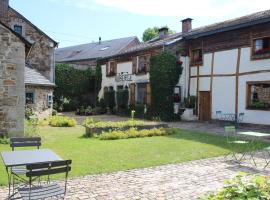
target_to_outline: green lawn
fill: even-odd
[[[226,138],[222,137],[181,130],[175,135],[170,136],[130,139],[108,141],[108,140],[91,139],[81,137],[84,133],[84,128],[80,126],[73,128],[63,128],[41,127],[40,130],[43,142],[42,148],[50,148],[65,159],[72,159],[73,162],[71,176],[79,176],[89,174],[93,174],[138,168],[160,165],[171,163],[176,163],[224,155],[230,151],[226,144]],[[0,161],[0,185],[6,185],[7,180],[2,161]],[[0,144],[0,151],[9,150],[9,145]]]

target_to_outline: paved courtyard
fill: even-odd
[[[196,199],[207,191],[214,191],[222,187],[224,180],[234,177],[239,171],[249,172],[259,174],[270,175],[270,168],[264,170],[259,166],[256,170],[250,162],[247,162],[240,166],[230,161],[226,161],[224,158],[220,157],[219,158],[215,158],[188,162],[180,164],[173,164],[155,167],[141,169],[137,169],[106,174],[86,176],[70,179],[68,185],[68,194],[66,199],[73,200],[81,199],[90,200],[124,199],[143,199],[147,200],[154,199],[185,199],[189,200]],[[0,188],[0,199],[4,199],[7,192],[7,188]],[[259,162],[263,160],[258,159]]]

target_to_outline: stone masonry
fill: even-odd
[[[47,97],[48,94],[53,92],[53,89],[49,87],[35,86],[26,86],[26,92],[33,92],[35,97],[34,102],[34,104],[27,104],[32,108],[33,108],[39,119],[40,117],[41,119],[50,117],[52,114],[52,106],[48,106]]]
[[[15,136],[23,135],[24,131],[24,106],[25,100],[24,93],[25,89],[24,82],[25,52],[25,44],[16,36],[8,29],[0,24],[0,88],[0,133],[7,134],[11,136]]]

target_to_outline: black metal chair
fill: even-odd
[[[30,147],[35,147],[38,149],[40,148],[41,144],[41,138],[39,137],[14,137],[10,139],[10,146],[14,152],[15,148]],[[22,177],[21,176],[26,174],[27,170],[26,167],[22,166],[17,166],[19,167],[13,167],[11,168],[11,172],[13,183],[13,189],[14,191],[15,179],[18,181],[25,182],[25,179]]]
[[[26,176],[26,177],[30,178],[28,180],[28,186],[18,188],[18,193],[22,200],[31,200],[44,199],[56,197],[57,199],[60,198],[64,198],[66,194],[67,188],[67,184],[68,174],[71,170],[71,166],[70,166],[72,162],[71,160],[66,160],[62,161],[59,161],[42,163],[30,164],[26,166],[27,171]],[[33,184],[35,179],[38,177],[47,176],[58,174],[62,174],[60,173],[65,174],[65,183],[64,188],[59,185],[60,184],[47,182],[42,183],[37,186]]]

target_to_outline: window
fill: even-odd
[[[148,66],[147,56],[140,56],[139,58],[138,73],[146,73],[147,71],[147,66],[148,68],[147,64]]]
[[[48,107],[51,107],[53,103],[53,95],[51,93],[47,95],[47,103]]]
[[[247,108],[249,109],[266,110],[270,110],[270,82],[249,82],[251,83],[247,83]]]
[[[138,85],[137,83],[137,98],[136,103],[139,104],[144,104],[148,103],[146,102],[147,98],[146,100],[147,96],[147,84],[143,83],[139,83]]]
[[[19,34],[22,35],[22,26],[18,25],[14,25],[14,31]]]
[[[115,61],[112,61],[108,63],[106,68],[107,76],[115,76],[116,75],[116,71],[117,65]]]
[[[26,104],[34,104],[34,93],[32,92],[26,92]]]
[[[266,38],[262,38],[253,40],[253,55],[252,53],[253,58],[262,58],[269,57],[270,55],[270,37],[264,37]]]
[[[192,50],[191,61],[191,65],[197,65],[202,64],[203,61],[202,56],[202,49],[195,49],[197,50]]]

